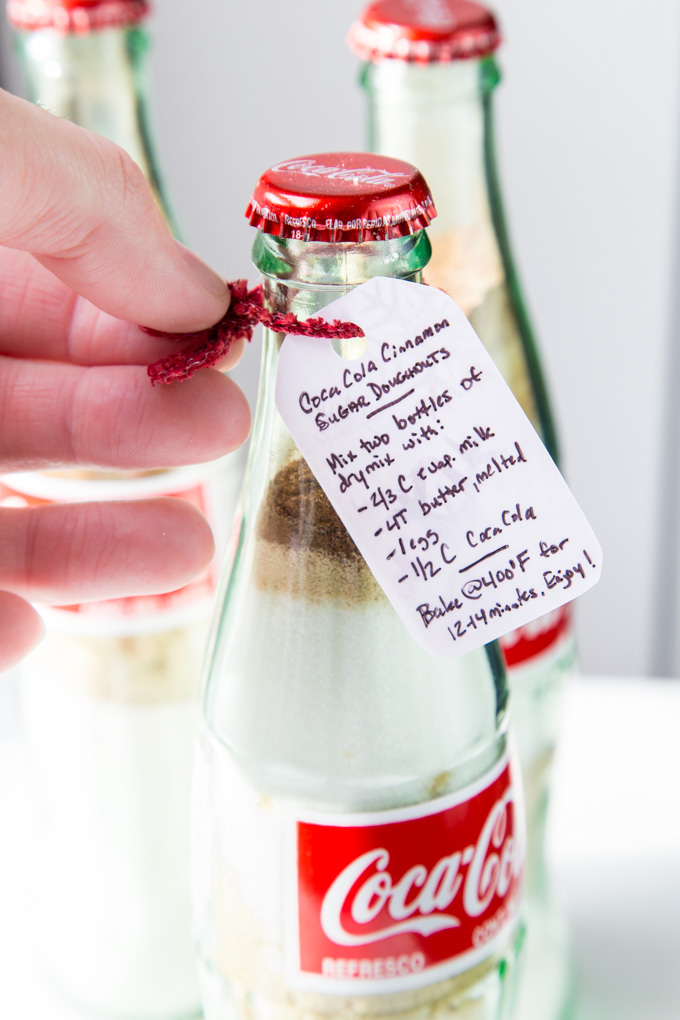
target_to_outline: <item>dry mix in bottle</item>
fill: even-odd
[[[265,329],[262,380],[233,561],[224,578],[207,664],[195,776],[192,867],[202,995],[205,1020],[368,1016],[509,1018],[522,933],[520,904],[524,851],[522,791],[508,748],[506,675],[498,648],[493,644],[452,661],[429,655],[409,636],[302,457],[273,403],[281,335]],[[435,213],[420,172],[400,161],[356,153],[329,153],[285,161],[262,175],[247,212],[257,228],[253,261],[264,276],[266,308],[305,319],[355,286],[379,275],[418,281],[431,252],[425,229]],[[339,356],[354,356],[350,340]]]
[[[368,102],[368,149],[416,163],[428,179],[439,215],[430,232],[433,254],[425,279],[449,293],[464,312],[555,460],[558,455],[556,435],[537,347],[514,263],[501,195],[493,123],[493,92],[501,77],[494,54],[502,39],[496,18],[485,5],[467,0],[378,0],[367,5],[349,33],[349,44],[363,61],[361,80]],[[564,683],[576,670],[576,650],[571,609],[568,605],[501,639],[512,693],[513,718],[523,770],[529,835],[528,882],[530,912],[521,1016],[558,1017],[570,992],[563,922],[551,899],[547,882],[544,842],[550,779]]]

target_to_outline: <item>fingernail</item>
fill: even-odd
[[[204,288],[218,298],[224,298],[228,289],[225,280],[193,252],[180,242],[175,239],[175,244],[183,260],[188,267]]]

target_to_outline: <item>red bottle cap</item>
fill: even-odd
[[[288,238],[335,243],[390,239],[413,233],[428,226],[436,213],[428,187],[420,172],[411,163],[370,153],[346,152],[316,154],[283,161],[266,171],[258,182],[245,214],[250,223],[266,233]]]
[[[365,8],[359,20],[352,25],[348,35],[349,46],[364,60],[378,62],[384,59],[395,59],[419,63],[444,62],[461,59],[478,58],[490,54],[500,43],[501,37],[494,15],[485,7],[470,0],[377,0]]]
[[[147,0],[7,0],[7,17],[10,24],[16,28],[28,31],[49,28],[65,33],[84,34],[94,30],[112,27],[122,27],[140,22],[148,14],[150,6]]]

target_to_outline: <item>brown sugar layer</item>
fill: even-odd
[[[258,521],[258,544],[255,563],[255,583],[262,589],[282,592],[318,603],[330,601],[351,605],[383,602],[385,597],[352,539],[304,459],[298,458],[285,465],[271,481]]]

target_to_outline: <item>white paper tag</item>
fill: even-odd
[[[366,335],[366,348],[358,359],[348,360],[335,352],[332,341],[288,335],[281,348],[276,393],[277,407],[293,438],[377,580],[414,638],[432,654],[450,658],[496,639],[585,593],[599,579],[603,557],[598,541],[555,464],[463,313],[442,290],[391,278],[374,278],[323,309],[324,320],[338,319],[359,323]]]

